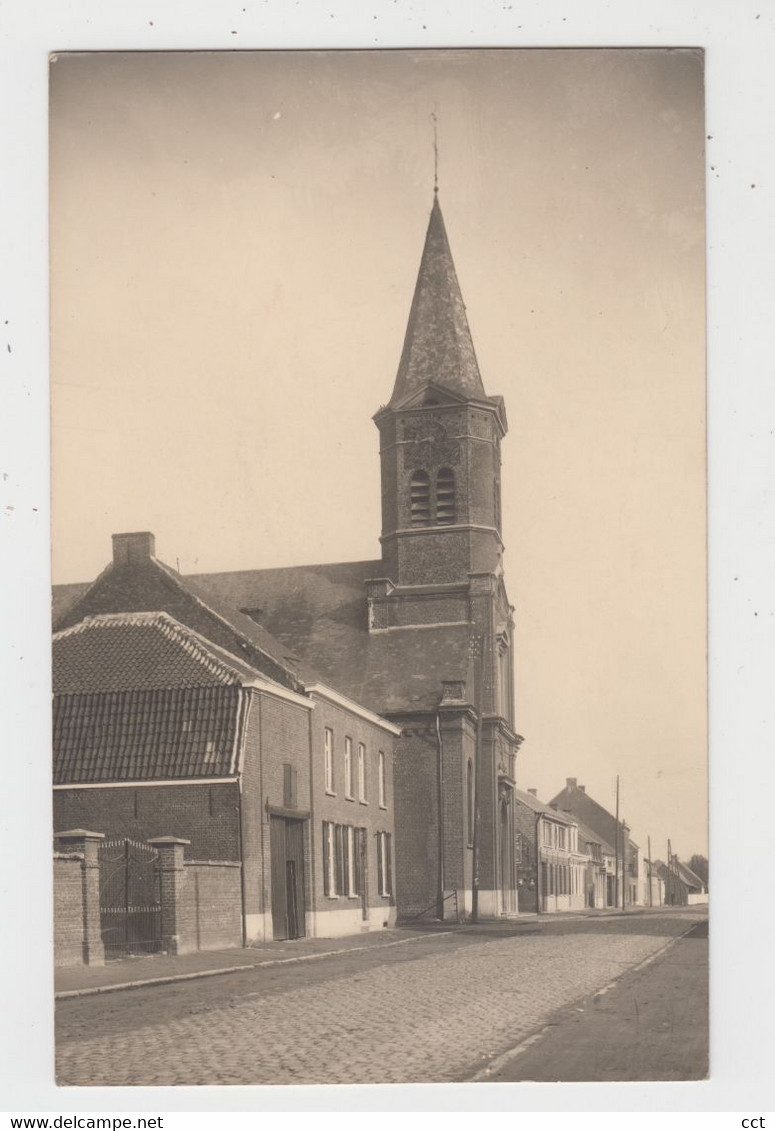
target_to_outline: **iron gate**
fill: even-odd
[[[159,950],[161,943],[161,916],[160,875],[158,865],[158,852],[146,844],[126,838],[105,840],[99,847],[101,933],[107,959],[137,953],[151,953]]]

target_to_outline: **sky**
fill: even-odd
[[[611,810],[620,775],[622,811],[638,843],[664,858],[668,836],[681,857],[707,852],[706,733],[704,146],[702,55],[686,50],[514,50],[510,51],[123,53],[60,55],[51,65],[51,210],[53,581],[90,581],[109,561],[111,532],[154,530],[159,558],[187,573],[377,558],[380,527],[378,436],[370,418],[392,390],[433,194],[433,112],[438,120],[440,199],[486,391],[505,397],[510,429],[503,446],[503,504],[506,582],[515,613],[517,730],[526,737],[518,761],[518,784],[549,800],[572,775]]]

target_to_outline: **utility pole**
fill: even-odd
[[[668,903],[672,906],[673,898],[672,869],[672,863],[671,842],[668,837],[667,847],[668,883]]]
[[[653,907],[652,875],[651,845],[650,840],[650,834],[647,838],[648,850],[648,873],[649,895],[649,906]]]
[[[619,775],[616,776],[616,810],[615,821],[616,825],[615,834],[615,865],[614,906],[618,911],[619,903],[619,806]]]

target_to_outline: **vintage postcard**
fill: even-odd
[[[708,1075],[705,355],[705,127],[702,53],[696,49],[61,52],[50,61],[53,582],[53,818],[57,1082],[62,1085],[402,1084],[477,1081],[651,1081],[704,1079]]]

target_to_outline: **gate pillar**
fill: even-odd
[[[105,964],[105,953],[101,933],[100,898],[99,845],[105,838],[105,834],[82,829],[74,829],[55,834],[55,838],[62,846],[82,855],[82,886],[83,930],[82,951],[84,964],[101,966]]]
[[[190,840],[169,836],[164,836],[147,840],[150,846],[157,850],[159,855],[161,922],[161,948],[171,954],[184,953],[187,948],[181,936],[184,924],[184,911],[183,904],[187,877],[184,862],[184,849],[191,844]]]

